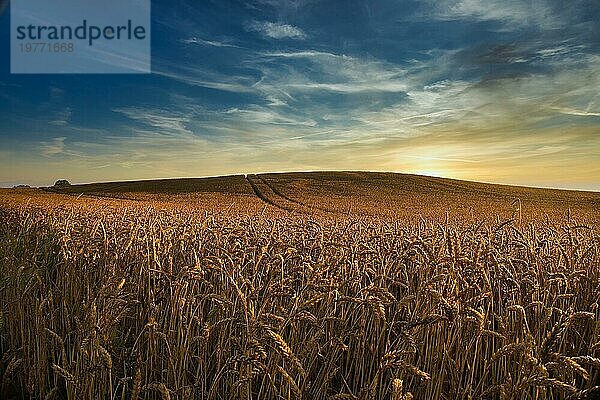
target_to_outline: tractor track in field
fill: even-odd
[[[277,195],[292,203],[294,203],[302,207],[323,212],[329,213],[338,214],[338,212],[325,208],[305,203],[301,201],[291,198],[282,192],[273,184],[269,182],[264,178],[260,175],[256,176],[266,185]]]
[[[259,174],[246,174],[245,179],[250,185],[255,195],[266,204],[287,212],[309,214],[316,212],[323,212],[333,214],[341,214],[341,212],[318,206],[306,203],[288,196],[284,193],[274,184]],[[122,201],[143,202],[147,200],[121,196],[117,194],[112,194],[93,192],[70,192],[58,190],[51,187],[42,188],[43,191],[56,194],[60,194],[78,198],[83,197],[93,199],[118,200]]]
[[[317,211],[337,214],[337,212],[316,206],[304,203],[304,202],[291,198],[284,193],[272,183],[258,174],[248,174],[246,178],[253,190],[256,196],[260,198],[264,202],[270,205],[285,211],[292,212],[305,213],[309,214],[312,212]]]
[[[270,183],[260,175],[257,175],[257,178],[270,188],[276,195],[288,201],[304,207],[311,207],[300,201],[291,198],[286,195],[280,191],[277,187]]]
[[[253,190],[256,196],[268,205],[272,206],[285,211],[292,212],[299,211],[295,209],[295,208],[279,204],[266,194],[267,190],[271,190],[276,196],[271,197],[278,197],[274,191],[262,180],[256,175],[252,174],[247,174],[246,178]],[[261,190],[260,186],[264,186]]]

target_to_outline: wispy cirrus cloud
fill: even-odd
[[[181,42],[187,44],[192,44],[208,46],[219,47],[239,48],[241,47],[227,42],[221,41],[210,40],[206,40],[196,37],[191,37],[186,39],[182,39]]]
[[[271,99],[276,99],[281,103],[287,103],[298,95],[309,93],[318,94],[334,93],[341,94],[380,93],[404,93],[408,88],[407,71],[402,67],[374,59],[359,58],[333,53],[308,50],[296,52],[267,52],[258,54],[246,62],[254,68],[260,71],[262,76],[261,80],[255,84],[254,88],[265,93]]]
[[[57,126],[64,126],[68,125],[71,119],[72,113],[72,108],[70,107],[65,107],[61,110],[57,111],[56,115],[55,113],[55,117],[51,122],[50,120],[50,124]]]
[[[252,92],[251,86],[256,83],[256,78],[251,76],[227,74],[221,72],[217,72],[210,69],[188,64],[179,64],[167,60],[155,58],[153,62],[153,74],[168,78],[190,85],[229,92],[239,93]]]
[[[273,39],[292,39],[303,40],[307,38],[307,34],[299,28],[288,24],[265,21],[252,21],[246,24],[246,30],[260,33],[262,36]]]
[[[304,126],[313,127],[317,125],[317,121],[310,119],[304,119],[283,114],[275,110],[272,110],[266,107],[260,107],[255,106],[245,109],[241,109],[235,108],[224,111],[225,117],[231,116],[235,120],[251,124],[272,125],[286,125],[296,127]]]
[[[65,149],[65,143],[66,137],[58,137],[53,139],[50,141],[45,141],[40,143],[40,152],[43,156],[48,157],[56,156],[64,153]]]
[[[570,108],[558,107],[552,107],[552,109],[557,111],[562,114],[578,116],[583,116],[600,117],[600,110],[599,112],[595,112],[587,110],[578,110]]]
[[[186,127],[190,122],[190,117],[178,113],[173,110],[165,110],[153,109],[149,110],[144,108],[136,107],[131,108],[115,109],[113,111],[124,115],[131,120],[138,122],[150,128],[155,128],[159,134],[163,135],[174,134],[181,136],[184,135],[186,136],[194,134]]]
[[[256,9],[262,6],[268,6],[273,8],[282,13],[290,12],[294,12],[312,3],[318,2],[320,0],[252,0],[245,3],[246,7]]]
[[[545,28],[554,28],[562,26],[563,22],[556,13],[551,3],[545,0],[534,0],[536,1],[524,0],[483,1],[477,0],[448,0],[434,1],[428,0],[430,5],[429,12],[431,17],[443,20],[469,19],[487,21],[496,21],[509,26],[518,28],[530,26],[539,26]]]

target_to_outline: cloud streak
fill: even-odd
[[[263,21],[253,21],[247,24],[246,29],[251,32],[258,32],[264,37],[278,40],[283,39],[292,39],[303,40],[307,38],[306,33],[299,28],[288,24]]]
[[[496,21],[501,23],[508,29],[517,27],[518,28],[537,26],[544,28],[555,28],[562,26],[563,22],[555,13],[554,9],[549,1],[541,0],[514,0],[492,1],[468,0],[439,0],[437,1],[430,1],[431,16],[438,19],[445,20],[469,20]]]
[[[57,137],[48,142],[42,142],[40,145],[40,150],[41,154],[45,157],[50,157],[59,155],[64,153],[65,149],[65,143],[66,137]]]
[[[239,46],[229,43],[220,41],[216,41],[206,40],[196,37],[189,37],[191,38],[181,40],[182,43],[189,44],[193,44],[207,46],[231,48],[240,48]]]

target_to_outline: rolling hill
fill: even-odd
[[[63,194],[117,198],[127,200],[156,200],[181,203],[206,201],[227,207],[233,202],[252,204],[257,202],[265,207],[306,214],[378,216],[396,218],[408,218],[425,217],[429,218],[478,219],[499,216],[503,218],[522,218],[526,220],[540,220],[549,217],[562,217],[579,216],[596,221],[600,218],[600,193],[593,192],[523,187],[474,182],[407,174],[367,172],[298,172],[262,174],[238,175],[204,178],[171,179],[97,183],[46,188],[46,190]]]

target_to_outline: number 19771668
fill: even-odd
[[[55,43],[35,42],[30,43],[21,43],[20,46],[21,52],[26,53],[59,53],[74,52],[74,43],[62,42],[64,43]]]

